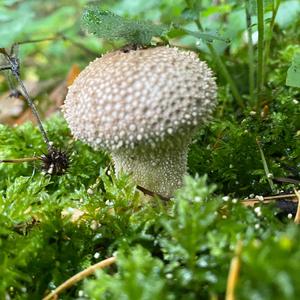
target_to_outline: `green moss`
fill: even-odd
[[[73,139],[63,118],[58,114],[45,121],[45,127],[56,147],[68,150],[72,164],[65,176],[51,176],[42,174],[40,162],[16,164],[0,164],[0,299],[40,299],[70,277],[97,262],[113,255],[117,256],[117,263],[78,283],[61,294],[60,299],[221,299],[225,297],[228,272],[237,244],[242,243],[240,272],[236,288],[236,299],[266,299],[295,300],[300,298],[299,260],[300,256],[300,229],[288,217],[278,220],[276,206],[262,204],[257,208],[244,207],[239,200],[250,194],[272,194],[257,143],[259,141],[269,170],[273,177],[292,177],[299,180],[300,134],[300,122],[299,89],[285,86],[286,76],[294,55],[298,52],[299,20],[293,20],[284,10],[296,5],[296,1],[286,1],[278,13],[289,19],[282,32],[280,22],[274,24],[273,37],[265,71],[266,78],[262,96],[257,106],[249,103],[248,68],[249,64],[246,44],[243,38],[244,27],[236,27],[230,16],[236,16],[236,20],[244,20],[244,9],[239,5],[219,5],[212,7],[204,1],[201,5],[201,21],[206,31],[214,34],[218,28],[232,39],[230,45],[217,41],[212,42],[217,56],[209,55],[207,46],[182,31],[172,29],[169,35],[171,43],[199,50],[201,59],[206,59],[215,72],[219,88],[219,104],[212,122],[200,130],[189,151],[189,173],[183,186],[169,202],[156,199],[147,202],[137,191],[130,177],[124,175],[116,179],[107,155]],[[166,24],[176,21],[180,27],[198,31],[192,24],[199,16],[199,1],[189,1],[149,0],[145,11],[142,1],[137,6],[131,1],[116,1],[106,6],[121,14],[126,9],[128,15],[135,17],[139,12],[145,19],[158,20]],[[41,154],[47,150],[39,130],[29,122],[17,127],[0,126],[0,159],[30,157]],[[40,79],[50,79],[57,67],[65,69],[77,59],[83,64],[94,58],[81,54],[81,45],[74,53],[62,41],[36,49],[32,44],[23,50],[29,61],[37,61],[42,53],[48,67],[44,69],[39,64],[22,69],[24,73],[41,74]],[[121,26],[112,39],[123,38],[131,42],[143,38],[148,44],[152,37],[162,36],[162,28],[118,17],[111,14],[102,14],[112,23],[121,21]],[[232,97],[226,79],[220,75],[220,59],[235,82],[245,104],[245,108],[240,108]],[[79,36],[76,25],[70,32],[70,37],[98,51],[100,42]],[[291,191],[296,185],[275,183],[275,190]],[[36,4],[45,16],[54,2],[45,0],[50,6]],[[101,52],[114,47],[102,40]],[[63,16],[51,28],[57,29],[64,20]],[[23,15],[22,6],[17,6],[18,15]],[[102,36],[107,37],[113,30],[109,28]],[[147,33],[139,37],[141,27]],[[266,6],[267,14],[271,13],[271,6]],[[30,12],[32,3],[25,4]],[[4,41],[4,45],[9,45],[11,39]],[[32,39],[41,37],[33,34]],[[72,19],[79,19],[75,14]]]

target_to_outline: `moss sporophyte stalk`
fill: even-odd
[[[188,146],[195,133],[209,118],[216,104],[216,87],[215,78],[205,62],[200,61],[194,52],[164,46],[152,48],[133,50],[128,52],[116,51],[105,55],[90,63],[78,77],[70,88],[63,109],[65,117],[74,136],[95,148],[104,149],[111,153],[115,164],[116,173],[124,172],[130,174],[138,185],[167,197],[172,196],[175,190],[181,186],[183,177],[186,172]]]

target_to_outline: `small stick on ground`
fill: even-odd
[[[38,160],[42,160],[41,159],[40,157],[28,157],[30,158],[25,158],[9,159],[0,159],[0,163],[16,163],[29,162]]]
[[[58,294],[65,290],[69,288],[78,282],[91,275],[97,270],[107,267],[116,262],[116,257],[110,257],[93,265],[82,271],[73,276],[66,281],[45,297],[41,300],[44,300],[57,299]]]
[[[283,194],[283,195],[265,196],[266,197],[261,196],[262,198],[262,200],[261,200],[257,198],[252,198],[240,201],[243,205],[248,206],[253,206],[258,203],[260,203],[264,204],[276,201],[285,200],[285,201],[298,202],[298,200],[296,194]]]
[[[296,224],[300,224],[300,192],[295,189],[294,190],[294,191],[298,199],[298,203],[297,210],[294,220],[295,225]]]
[[[141,186],[137,185],[137,189],[144,193],[146,195],[150,195],[148,196],[154,197],[156,196],[160,198],[161,200],[166,201],[170,201],[171,198],[163,196],[157,193],[151,191]]]
[[[242,248],[242,242],[243,241],[239,240],[236,245],[235,254],[231,261],[227,282],[226,295],[225,300],[235,300],[235,288],[237,284],[239,274],[240,270],[240,266],[241,264],[240,259]]]

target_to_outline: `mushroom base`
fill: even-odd
[[[188,146],[180,145],[179,149],[177,145],[164,148],[163,150],[158,148],[148,149],[139,149],[121,150],[113,152],[112,155],[115,165],[115,170],[117,175],[121,172],[130,174],[133,178],[136,184],[148,190],[159,194],[166,197],[171,197],[176,189],[182,186],[183,178],[187,170],[187,158]]]

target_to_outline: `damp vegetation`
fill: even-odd
[[[126,299],[131,300],[164,299],[299,299],[300,295],[300,224],[299,194],[300,174],[300,34],[300,1],[238,1],[224,2],[200,1],[136,0],[101,1],[101,7],[88,5],[88,1],[47,1],[5,1],[0,12],[0,299]],[[155,53],[160,49],[168,49],[166,53],[194,51],[193,58],[206,63],[216,79],[217,102],[210,120],[193,130],[187,158],[187,170],[175,191],[164,193],[147,184],[147,170],[137,176],[121,168],[116,170],[107,146],[96,151],[84,142],[94,145],[100,141],[78,140],[72,134],[74,127],[101,134],[100,129],[92,129],[84,113],[84,104],[76,111],[76,96],[67,96],[76,117],[71,121],[60,112],[67,94],[67,86],[72,85],[79,72],[98,57],[107,52],[104,57],[120,55],[127,58],[136,53]],[[188,97],[188,87],[195,87],[196,78],[182,78],[177,91],[175,84],[171,94],[174,99]],[[116,99],[122,83],[120,71],[113,92]],[[92,117],[91,124],[98,124],[93,109],[86,103]],[[172,87],[166,82],[158,92]],[[166,104],[169,110],[175,105],[172,101]],[[130,82],[131,71],[123,79]],[[103,93],[112,87],[103,85]],[[114,128],[113,135],[119,135],[118,128]],[[135,126],[141,129],[142,121]],[[150,90],[147,95],[155,98]],[[169,179],[161,178],[161,184]],[[76,88],[77,95],[83,92]]]

